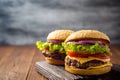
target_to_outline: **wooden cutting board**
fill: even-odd
[[[59,66],[48,64],[47,62],[43,61],[41,62],[36,62],[35,67],[38,72],[50,80],[114,80],[112,79],[116,80],[120,80],[120,66],[115,64],[113,64],[112,70],[108,73],[103,75],[95,76],[87,76],[75,75],[70,73],[66,71],[65,72],[64,66]]]

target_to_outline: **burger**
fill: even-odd
[[[99,31],[95,30],[81,30],[73,33],[65,40],[64,47],[66,51],[67,57],[66,55],[65,62],[65,70],[69,72],[74,74],[87,75],[99,75],[107,73],[111,70],[112,64],[110,61],[110,56],[112,55],[109,48],[110,41],[109,37],[105,34]]]
[[[47,41],[46,42],[38,41],[36,43],[38,49],[43,51],[42,52],[42,53],[45,57],[45,59],[48,63],[58,65],[64,65],[64,61],[66,54],[63,46],[62,45],[62,44],[68,36],[72,33],[74,32],[71,30],[54,30],[56,31],[52,31],[52,32],[48,34],[47,39]]]

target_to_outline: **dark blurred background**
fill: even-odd
[[[105,33],[110,36],[112,45],[113,44],[120,44],[120,0],[0,0],[0,44],[5,45],[3,44],[12,45],[21,45],[36,44],[34,43],[38,40],[46,41],[46,37],[48,33],[56,29],[71,29],[77,31],[75,30],[88,29],[96,29],[101,31]]]

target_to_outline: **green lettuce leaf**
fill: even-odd
[[[81,53],[85,53],[86,52],[91,54],[100,53],[104,53],[109,51],[108,46],[109,45],[101,46],[97,43],[96,43],[93,45],[87,45],[73,44],[66,44],[64,43],[62,44],[67,52],[72,51],[70,52]]]
[[[66,52],[65,51],[64,48],[61,43],[56,44],[52,43],[44,42],[38,41],[37,40],[36,45],[39,50],[44,50],[45,48],[49,48],[49,50],[51,53],[57,50],[58,51],[62,53]]]

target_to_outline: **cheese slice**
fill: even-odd
[[[91,69],[100,68],[108,66],[112,66],[112,63],[110,62],[105,63],[107,64],[96,66],[91,66],[86,69]]]
[[[98,60],[104,62],[109,62],[110,60],[110,58],[106,59],[103,59],[92,57],[83,58],[79,57],[79,58],[67,56],[68,57],[73,60],[76,60],[80,62],[80,64],[82,64],[92,60]]]

